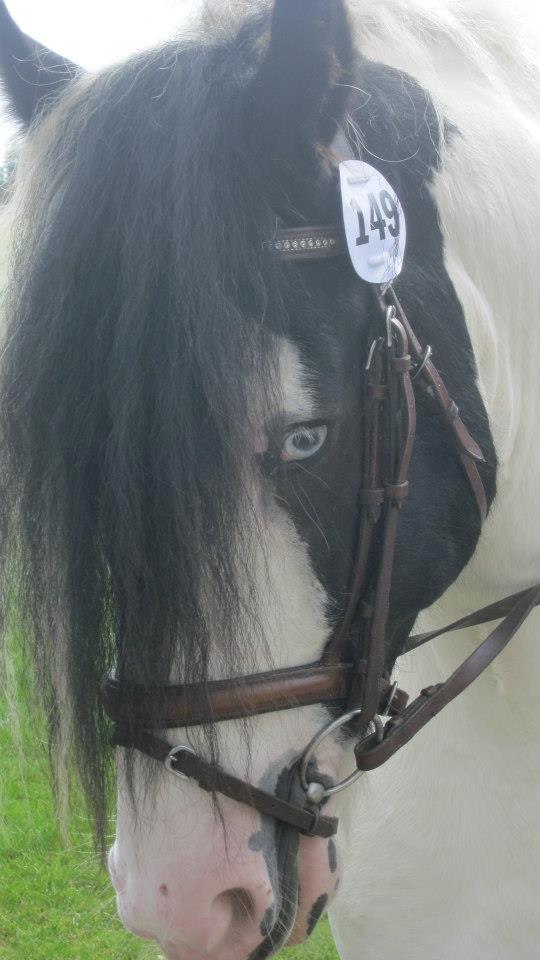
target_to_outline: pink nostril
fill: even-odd
[[[214,902],[215,906],[223,898],[230,908],[232,923],[240,927],[248,923],[252,923],[256,912],[254,900],[252,896],[247,890],[240,888],[234,888],[218,896]]]
[[[170,940],[173,926],[169,924],[169,938],[160,940],[163,951],[170,960],[202,960],[203,956],[216,960],[222,956],[230,960],[238,960],[245,957],[255,949],[264,935],[263,927],[268,921],[268,914],[274,911],[269,905],[272,895],[270,884],[261,883],[260,898],[252,894],[248,889],[237,887],[222,892],[211,901],[203,917],[194,910],[180,916],[176,913],[176,936]],[[161,896],[163,884],[159,888]]]
[[[176,960],[243,960],[255,950],[273,926],[275,919],[275,905],[271,882],[266,870],[256,863],[256,870],[230,869],[228,879],[205,872],[195,876],[190,883],[179,883],[172,868],[169,874],[162,874],[145,883],[138,874],[131,876],[116,846],[109,852],[109,868],[112,881],[117,891],[117,908],[123,924],[136,935],[157,940],[165,957]],[[239,879],[242,883],[235,886],[234,881]]]

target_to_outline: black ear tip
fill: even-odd
[[[26,127],[30,125],[35,116],[43,112],[49,104],[53,102],[65,87],[80,71],[78,67],[70,61],[34,40],[22,31],[12,18],[4,0],[0,0],[0,76],[13,116]]]
[[[333,44],[337,37],[351,34],[348,7],[344,0],[275,0],[272,21],[272,33],[274,41],[280,42],[298,31],[299,39],[303,41],[296,51],[301,60],[303,51],[315,38],[327,44]]]
[[[356,59],[347,5],[343,0],[274,0],[270,39],[266,55],[250,92],[247,127],[250,144],[257,152],[289,159],[293,157],[312,155],[313,149],[331,142],[345,115]],[[256,114],[257,124],[252,120]]]

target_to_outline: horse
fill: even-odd
[[[255,960],[306,938],[327,909],[340,957],[491,960],[537,956],[538,801],[537,613],[532,612],[517,638],[464,693],[398,751],[386,749],[450,690],[439,683],[485,634],[470,610],[511,591],[526,592],[528,614],[538,598],[527,590],[540,579],[536,483],[540,467],[536,415],[540,357],[538,275],[540,175],[538,18],[533,3],[474,0],[274,0],[273,4],[211,0],[191,15],[177,38],[91,76],[21,32],[0,3],[0,62],[5,92],[26,136],[10,211],[12,262],[4,306],[6,328],[1,375],[1,575],[5,631],[21,623],[50,719],[52,756],[72,758],[93,815],[98,846],[105,848],[111,755],[105,707],[114,716],[118,786],[116,837],[108,862],[123,924],[176,960]],[[343,243],[339,174],[348,163],[367,164],[385,181],[364,232],[407,226],[402,269],[375,286],[358,275]],[[449,619],[469,627],[412,650],[411,631],[417,619],[428,639]],[[397,706],[401,687],[423,690],[411,708]],[[401,469],[410,452],[415,406],[416,440],[407,472]],[[58,789],[69,774],[57,763]]]

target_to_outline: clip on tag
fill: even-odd
[[[406,241],[406,224],[403,209],[395,192],[383,175],[369,164],[358,160],[346,160],[339,165],[344,225],[349,253],[354,269],[363,280],[373,284],[384,284],[392,282],[402,270]]]

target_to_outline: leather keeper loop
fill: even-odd
[[[368,385],[367,390],[367,394],[368,400],[384,400],[387,398],[388,392],[386,384],[373,383]]]
[[[405,481],[404,483],[398,484],[391,484],[385,483],[385,498],[401,502],[407,498],[409,491],[409,482]]]
[[[397,372],[404,373],[409,372],[412,368],[413,364],[410,355],[403,355],[405,356],[393,357],[391,358],[390,362],[393,368]]]
[[[369,489],[363,489],[358,491],[358,503],[363,506],[380,506],[384,502],[385,496],[385,492],[384,488],[373,488]]]

